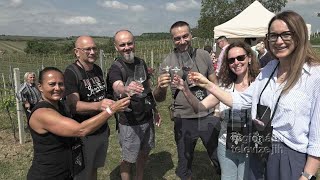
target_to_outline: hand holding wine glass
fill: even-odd
[[[146,75],[145,68],[143,64],[139,64],[141,65],[136,65],[135,68],[134,75],[134,79],[135,81],[140,83],[142,86],[142,84],[146,79]],[[139,96],[139,97],[143,97],[147,95],[145,93],[141,93]]]
[[[184,53],[180,53],[180,57],[182,64],[182,70],[183,70],[189,74],[192,69],[194,65],[194,63],[188,52],[182,52]],[[194,86],[193,82],[191,80],[190,82],[191,86],[192,86],[193,83],[193,86]]]
[[[188,86],[186,82],[177,74],[175,74],[172,82],[172,85],[178,89],[182,91],[185,91],[183,90],[188,89]]]
[[[128,77],[126,82],[124,86],[123,85],[123,83],[118,83],[117,88],[115,88],[119,91],[116,91],[117,97],[119,99],[121,99],[129,96],[129,97],[133,95],[134,93],[134,91],[130,89],[129,85],[133,82],[133,77]],[[131,109],[127,107],[124,111],[128,112],[132,111]],[[122,92],[124,93],[121,93],[121,91],[122,85],[123,87],[124,88]]]
[[[189,80],[194,82],[194,84],[203,88],[210,89],[213,85],[214,84],[210,81],[204,76],[201,73],[197,72],[190,72],[192,73],[188,74],[188,78]]]

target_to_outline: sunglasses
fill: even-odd
[[[237,58],[237,61],[244,61],[245,60],[247,55],[245,53],[244,55],[240,55],[236,57],[232,58],[228,58],[227,61],[229,64],[233,64]]]

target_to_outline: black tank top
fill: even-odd
[[[62,137],[49,132],[44,134],[40,134],[36,132],[29,126],[30,131],[33,141],[34,157],[30,168],[27,177],[28,180],[61,180],[72,179],[70,176],[70,168],[71,154],[70,143],[72,138],[68,137]],[[35,110],[42,108],[49,108],[53,109],[58,112],[62,115],[66,116],[65,110],[61,104],[59,104],[59,111],[50,103],[45,101],[41,101],[34,107],[28,119],[28,126],[29,124],[29,119],[32,115]]]

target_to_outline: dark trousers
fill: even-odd
[[[272,142],[272,152],[268,155],[268,160],[265,166],[254,157],[250,156],[250,180],[264,179],[267,180],[290,180],[299,179],[306,163],[307,158],[307,154],[298,152],[290,148],[283,143],[279,142]]]
[[[197,141],[200,136],[202,142],[206,149],[209,157],[218,172],[219,170],[219,164],[217,156],[218,137],[220,129],[220,122],[219,118],[213,117],[212,115],[208,115],[208,116],[200,118],[191,119],[181,118],[175,118],[174,125],[175,140],[176,142],[178,154],[178,165],[176,171],[177,176],[184,180],[191,176],[192,172],[191,168],[194,155],[194,151]]]

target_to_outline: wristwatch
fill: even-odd
[[[316,180],[316,176],[306,173],[307,172],[302,172],[301,175],[305,177],[309,180]]]

